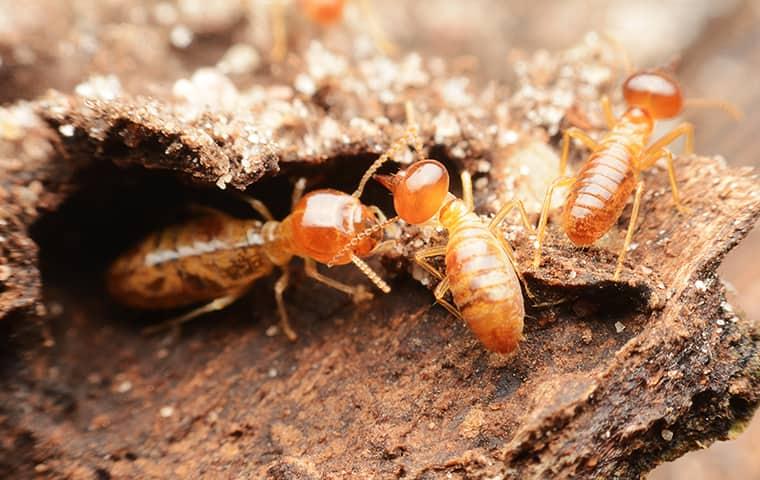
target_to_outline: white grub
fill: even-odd
[[[97,75],[91,77],[86,81],[75,86],[75,93],[80,96],[108,101],[118,98],[122,93],[122,88],[119,79],[114,75]]]
[[[667,429],[664,429],[661,431],[661,435],[664,440],[668,442],[672,440],[674,435],[673,432]]]
[[[269,337],[273,337],[277,335],[279,332],[279,326],[277,325],[270,325],[265,331],[265,335]]]
[[[261,58],[258,52],[253,46],[243,43],[237,43],[230,47],[217,64],[217,68],[223,73],[229,75],[237,75],[248,74],[258,69],[261,63]]]
[[[626,326],[622,323],[618,321],[614,325],[617,333],[621,333],[625,330]]]
[[[267,372],[267,377],[270,378],[275,378],[278,376],[278,372],[276,368],[269,368]]]
[[[167,418],[171,417],[174,413],[174,407],[170,406],[163,406],[159,411],[159,415],[163,418]]]

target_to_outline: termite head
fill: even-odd
[[[327,26],[336,23],[341,20],[345,4],[345,0],[300,0],[299,3],[305,15],[313,22],[323,26]]]
[[[449,191],[449,176],[445,167],[439,162],[435,160],[423,160],[415,163],[407,169],[391,176],[383,175],[374,175],[375,179],[393,193],[394,206],[398,216],[410,224],[421,224],[429,220],[440,210]]]
[[[630,107],[639,107],[647,111],[654,120],[674,117],[682,111],[684,102],[680,86],[675,78],[660,70],[647,70],[633,73],[625,81],[622,86],[624,98]]]
[[[293,241],[300,255],[312,258],[321,263],[343,264],[350,263],[352,254],[361,257],[369,255],[377,244],[382,240],[383,233],[382,229],[371,229],[380,223],[373,210],[362,204],[359,199],[339,191],[328,189],[321,189],[309,193],[298,202],[290,216]],[[351,249],[340,254],[341,250],[361,232],[370,232],[354,243]]]

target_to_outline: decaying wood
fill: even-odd
[[[760,399],[759,334],[731,308],[715,270],[723,256],[752,228],[760,212],[757,180],[746,170],[731,170],[718,158],[688,157],[677,160],[684,202],[693,212],[680,216],[673,208],[663,170],[648,171],[641,220],[622,281],[611,280],[625,219],[600,246],[579,251],[553,230],[539,271],[524,270],[535,295],[521,350],[509,359],[486,352],[461,323],[433,304],[430,292],[406,274],[419,275],[408,263],[410,251],[438,240],[437,233],[403,227],[397,247],[380,259],[394,278],[392,294],[352,306],[341,295],[304,281],[292,289],[287,302],[302,339],[296,345],[266,333],[277,317],[268,282],[235,307],[187,326],[179,337],[145,338],[138,333],[144,321],[100,298],[99,276],[49,265],[46,295],[53,346],[13,344],[8,350],[0,399],[1,466],[21,476],[38,472],[57,478],[271,477],[276,478],[462,477],[477,478],[635,478],[662,461],[742,429]],[[14,234],[24,243],[39,208],[58,205],[66,186],[75,186],[90,202],[70,200],[57,215],[59,229],[41,226],[35,239],[52,250],[70,226],[110,205],[93,183],[109,183],[153,181],[142,169],[161,170],[194,180],[194,185],[144,191],[156,209],[184,187],[198,198],[227,185],[242,189],[278,171],[294,175],[307,163],[312,172],[343,166],[358,179],[363,167],[403,130],[403,100],[414,100],[430,154],[481,173],[477,206],[485,213],[514,195],[531,195],[542,165],[529,154],[530,168],[514,162],[553,138],[568,107],[585,113],[591,126],[601,126],[594,104],[613,78],[601,51],[588,45],[556,57],[533,59],[513,88],[491,86],[479,91],[465,80],[412,55],[400,61],[386,84],[370,83],[383,59],[318,78],[307,62],[291,78],[245,90],[229,90],[229,99],[200,105],[167,89],[155,99],[93,87],[78,95],[51,93],[33,105],[52,130],[36,124],[43,139],[55,132],[62,154],[49,147],[38,162],[5,167],[9,186],[41,184],[27,211],[10,210]],[[37,294],[36,252],[11,243],[3,258],[30,279],[5,281],[5,288],[32,306]],[[520,229],[504,227],[526,266],[533,241]],[[31,136],[32,127],[3,141],[4,148],[16,148]],[[312,53],[325,62],[343,63],[321,51]],[[135,211],[122,220],[133,225],[142,213]],[[110,172],[111,179],[85,174],[92,170]],[[333,274],[362,280],[347,268]],[[131,169],[97,170],[112,162]],[[14,198],[3,202],[8,209],[24,205]],[[267,201],[280,202],[290,193],[278,192]],[[7,155],[27,160],[29,151]],[[316,86],[305,89],[302,74]],[[21,319],[5,327],[14,332]]]

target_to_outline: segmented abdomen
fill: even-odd
[[[633,154],[629,146],[624,142],[615,140],[602,143],[601,148],[594,152],[580,170],[568,195],[563,213],[563,226],[564,230],[573,243],[580,246],[592,244],[606,233],[619,218],[635,186],[635,181],[631,164]]]
[[[512,265],[499,242],[477,216],[468,212],[449,232],[449,239],[445,260],[452,296],[463,317],[480,341],[490,350],[503,353],[507,353],[515,349],[522,338],[524,307],[520,284]]]
[[[221,297],[246,287],[258,278],[267,275],[274,267],[262,251],[261,222],[236,219],[219,212],[214,212],[199,218],[155,232],[117,259],[110,268],[107,277],[107,287],[110,294],[119,302],[130,307],[148,309],[175,308]]]

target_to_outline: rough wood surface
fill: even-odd
[[[435,478],[447,476],[474,478],[636,478],[660,462],[742,429],[760,399],[759,334],[731,308],[715,270],[723,257],[753,226],[760,212],[758,181],[748,170],[730,169],[718,158],[679,158],[677,164],[684,200],[693,212],[680,216],[673,209],[663,169],[648,171],[642,215],[622,282],[610,277],[628,215],[601,245],[580,251],[553,230],[540,270],[524,270],[541,306],[529,307],[525,343],[508,359],[485,352],[464,326],[432,303],[427,279],[409,265],[410,251],[440,240],[438,233],[406,227],[397,232],[399,246],[381,258],[395,291],[362,305],[351,305],[339,294],[301,280],[288,294],[288,307],[302,338],[296,345],[266,333],[276,319],[271,282],[264,281],[240,305],[187,326],[179,336],[144,338],[139,327],[163,317],[124,311],[103,298],[103,266],[132,236],[160,224],[189,202],[227,204],[224,185],[245,189],[276,205],[288,203],[287,181],[264,178],[280,170],[286,177],[307,174],[315,186],[355,182],[367,164],[403,130],[403,99],[414,100],[430,155],[478,173],[477,204],[484,214],[516,194],[535,202],[556,166],[556,134],[562,122],[601,126],[596,100],[613,84],[608,54],[597,44],[586,44],[556,56],[537,55],[519,66],[515,84],[479,87],[440,62],[410,55],[391,68],[385,59],[368,59],[356,66],[325,50],[312,51],[315,58],[263,86],[227,90],[230,98],[183,96],[160,84],[151,100],[131,88],[91,82],[77,94],[52,93],[37,101],[4,109],[1,140],[7,208],[3,258],[11,270],[2,295],[4,342],[0,396],[0,468],[21,479],[36,474],[57,478],[271,477],[276,478]],[[38,305],[41,267],[49,313],[39,329],[24,313]],[[533,241],[518,227],[504,227],[526,266]],[[344,65],[338,74],[318,77],[313,65]],[[349,268],[332,274],[361,281]],[[390,67],[384,84],[373,81]],[[317,87],[304,88],[302,73]],[[31,236],[41,246],[39,263]]]

